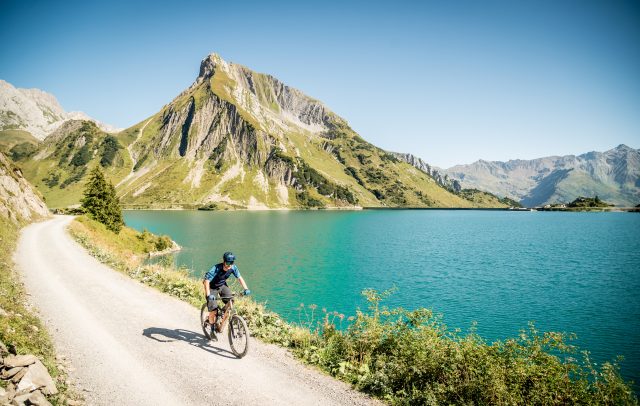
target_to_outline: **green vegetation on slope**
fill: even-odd
[[[572,208],[598,208],[611,207],[614,205],[604,202],[596,195],[594,198],[584,197],[579,197],[567,205],[567,207]]]
[[[237,310],[246,318],[253,336],[288,348],[300,359],[352,384],[358,389],[397,405],[424,404],[548,405],[553,404],[637,405],[638,401],[629,384],[622,380],[617,363],[605,363],[598,369],[590,360],[587,352],[581,353],[567,342],[571,337],[561,333],[539,333],[532,324],[517,337],[489,344],[472,331],[466,335],[450,330],[428,309],[405,310],[401,308],[389,309],[382,304],[385,295],[367,289],[364,294],[371,306],[346,320],[350,325],[341,330],[345,315],[319,310],[316,305],[300,305],[306,319],[298,325],[288,323],[262,305],[248,298],[237,299]],[[103,229],[88,230],[85,219],[72,224],[71,231],[75,238],[100,260],[136,279],[194,305],[194,314],[203,301],[202,283],[188,276],[187,272],[156,265],[140,266],[131,247],[114,247],[115,234]]]
[[[31,135],[29,132],[21,130],[2,130],[0,133],[0,152],[1,152],[10,157],[15,161],[23,160],[32,156],[38,148],[40,141]]]
[[[49,208],[59,208],[79,203],[84,185],[89,173],[88,168],[98,166],[103,168],[107,177],[112,181],[116,181],[124,177],[129,171],[131,163],[128,154],[116,136],[108,134],[100,130],[93,122],[88,121],[64,123],[58,132],[46,138],[37,151],[28,159],[24,159],[16,163],[23,169],[26,178],[45,196]]]
[[[55,381],[59,394],[48,398],[54,405],[63,404],[64,398],[69,396],[68,389],[65,382],[65,375],[58,369],[55,352],[52,341],[42,323],[27,305],[27,295],[16,271],[11,257],[15,249],[19,233],[19,226],[0,215],[0,307],[5,313],[0,314],[0,341],[19,354],[33,354],[40,358]]]
[[[504,205],[504,206],[520,208],[522,205],[514,200],[507,197],[501,198],[498,197],[493,194],[476,189],[462,189],[458,194],[459,196],[474,203],[478,207],[500,207],[500,205]]]

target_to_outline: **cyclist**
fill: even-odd
[[[240,274],[238,268],[234,263],[236,259],[235,255],[231,252],[225,252],[223,255],[223,262],[215,265],[205,274],[203,282],[209,315],[208,321],[212,331],[215,325],[218,305],[216,299],[216,294],[223,298],[225,305],[230,299],[224,299],[232,296],[232,292],[225,281],[233,274],[238,280],[244,289],[243,294],[248,295],[251,293],[246,283]],[[221,322],[216,330],[220,333],[223,325]]]

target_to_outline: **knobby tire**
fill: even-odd
[[[245,320],[240,316],[234,313],[228,323],[228,337],[231,350],[238,358],[242,358],[247,354],[249,346],[249,331]]]

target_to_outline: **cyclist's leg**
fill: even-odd
[[[219,293],[220,297],[226,298],[230,298],[233,294],[231,290],[227,285],[224,285],[220,288]],[[223,299],[223,303],[225,304],[223,317],[224,317],[220,324],[221,328],[224,324],[225,323],[228,316],[228,314],[227,310],[229,306],[229,303],[230,299]]]
[[[210,293],[214,296],[214,300],[209,300],[207,301],[207,305],[209,313],[209,324],[214,325],[216,320],[218,304],[216,298],[216,296],[220,294],[220,289],[215,289],[211,288]]]

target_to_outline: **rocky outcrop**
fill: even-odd
[[[463,189],[459,181],[451,178],[446,174],[425,162],[421,159],[409,153],[405,153],[389,152],[394,156],[399,159],[430,175],[440,186],[455,193],[458,193]]]
[[[0,214],[16,223],[30,222],[36,218],[48,216],[48,211],[47,206],[24,178],[21,171],[16,167],[0,152]]]
[[[198,107],[193,96],[188,97],[186,103],[174,102],[167,107],[161,117],[161,125],[154,142],[138,145],[138,156],[144,157],[150,153],[155,157],[184,158],[191,161],[202,159],[222,160],[239,159],[252,165],[262,165],[266,162],[269,146],[275,142],[263,131],[258,129],[241,116],[236,106],[224,100],[212,93],[209,87],[205,87],[206,97]],[[266,148],[257,148],[260,143]]]
[[[207,81],[217,73],[223,74],[234,84],[229,93],[242,109],[252,115],[257,121],[265,124],[266,129],[273,130],[287,131],[293,129],[302,129],[314,133],[322,133],[329,129],[333,120],[341,120],[321,102],[307,96],[299,90],[288,86],[272,76],[255,72],[241,65],[226,62],[218,54],[212,54],[201,61],[200,74],[193,86],[196,86]]]
[[[46,399],[45,395],[54,395],[59,392],[54,381],[49,374],[46,367],[42,363],[36,356],[30,354],[22,355],[10,354],[2,342],[0,342],[0,379],[5,381],[4,385],[5,389],[0,385],[0,404],[5,405],[23,405],[27,404],[36,405],[50,405],[50,402]]]
[[[4,80],[0,80],[0,130],[14,129],[27,131],[37,139],[42,140],[66,121],[71,120],[88,120],[93,121],[103,130],[109,132],[116,132],[121,130],[100,122],[81,112],[66,112],[60,105],[54,96],[39,89],[28,89],[16,88]]]
[[[476,188],[488,191],[497,195],[510,197],[529,207],[555,203],[569,203],[579,196],[598,196],[603,200],[619,206],[634,207],[640,200],[640,150],[631,148],[625,145],[620,146],[605,152],[591,152],[577,156],[572,155],[547,157],[531,160],[512,160],[505,162],[481,160],[469,165],[458,165],[446,170],[447,174],[461,183],[464,188]]]

